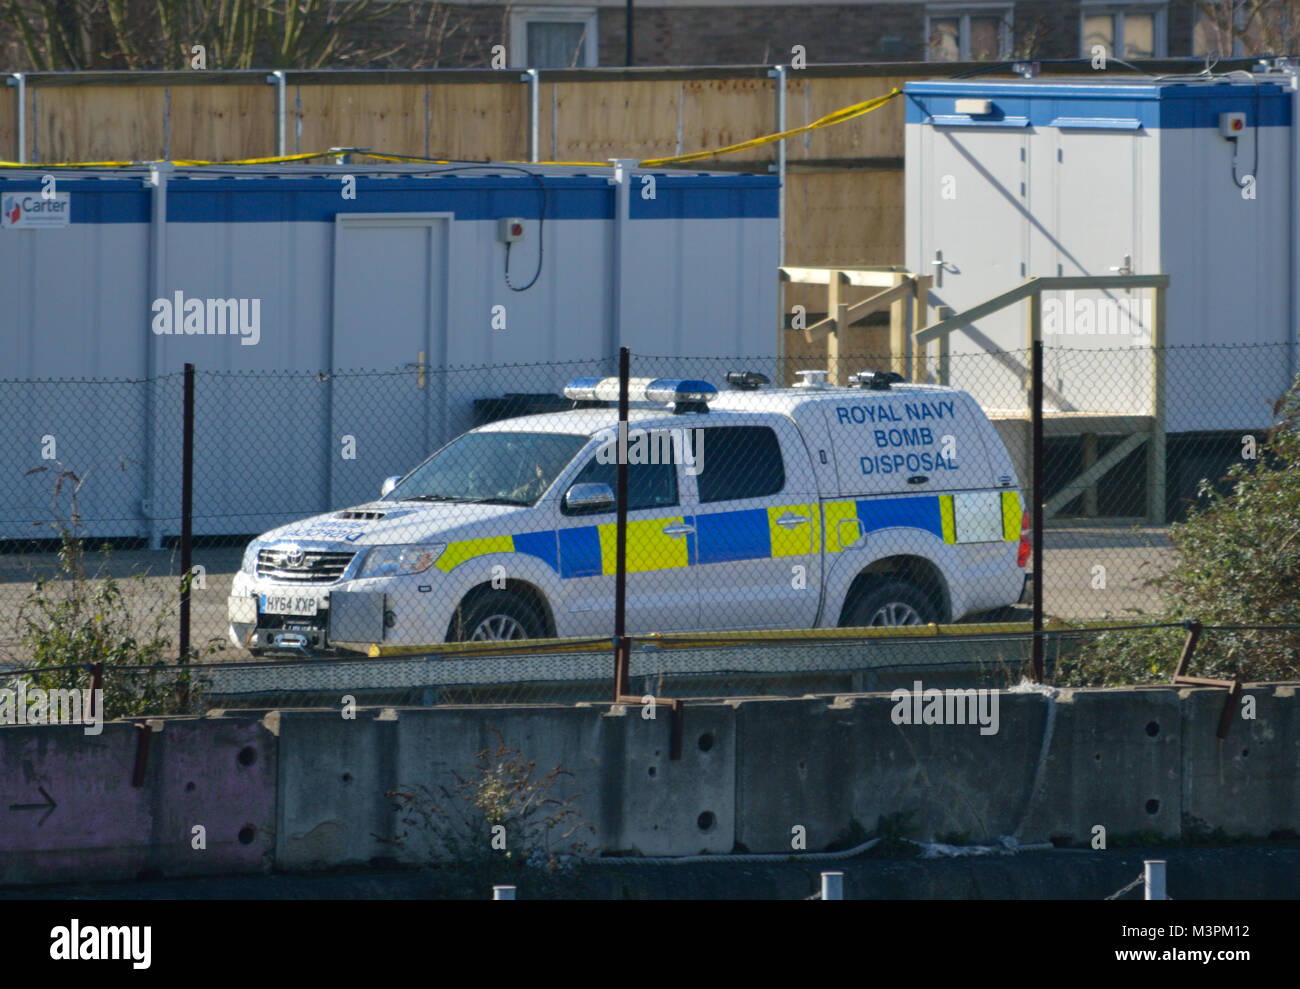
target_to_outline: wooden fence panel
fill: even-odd
[[[332,147],[363,147],[377,152],[421,156],[425,154],[427,126],[424,85],[291,85],[287,87],[289,122],[288,151],[322,151]],[[295,133],[295,113],[300,114],[301,136]]]
[[[45,162],[162,159],[165,146],[165,86],[28,86],[31,99],[27,124],[29,147],[34,149],[33,159]]]
[[[16,104],[16,89],[7,86],[0,94],[0,160],[16,160],[17,149],[15,144],[17,123]]]
[[[220,161],[275,155],[277,134],[275,114],[276,98],[275,88],[269,85],[213,86],[186,85],[170,87],[170,157]],[[290,117],[287,131],[290,151],[293,147],[293,121]],[[292,104],[286,109],[292,113]]]
[[[904,246],[903,172],[898,171],[792,172],[787,177],[785,262],[790,265],[826,266],[833,265],[886,265],[902,263]]]
[[[527,85],[518,81],[505,82],[429,85],[429,143],[431,156],[484,160],[521,161],[528,157],[528,102]],[[509,73],[511,80],[518,80],[514,73]]]
[[[868,159],[901,159],[903,155],[904,98],[900,96],[866,115],[834,126],[816,130],[787,142],[787,158],[792,162],[804,159],[835,160]],[[909,79],[898,76],[881,76],[846,78],[799,77],[797,73],[791,73],[787,81],[787,115],[788,127],[804,125],[845,106],[886,95],[893,88],[901,88]]]

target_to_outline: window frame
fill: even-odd
[[[598,454],[609,445],[618,443],[616,438],[606,443],[598,444],[585,459],[581,453],[573,459],[577,464],[567,481],[561,475],[561,491],[558,502],[561,515],[570,518],[581,518],[597,515],[614,514],[617,510],[617,492],[615,484],[610,486],[615,496],[615,507],[601,511],[572,511],[564,503],[564,495],[574,484],[583,483],[580,478],[596,461]],[[633,468],[644,466],[671,466],[674,488],[674,502],[667,504],[628,507],[628,513],[638,512],[680,510],[685,504],[682,465],[677,461],[675,449],[672,465],[649,465],[629,464],[629,483]],[[649,432],[664,431],[662,426]],[[634,432],[637,427],[630,426],[629,432]],[[602,465],[617,468],[617,464]]]
[[[1010,59],[1014,44],[1014,7],[1012,3],[968,3],[932,4],[926,6],[923,45],[925,61],[943,64],[942,60],[934,58],[932,47],[932,21],[958,19],[958,62],[972,61],[970,53],[970,21],[972,17],[999,17],[999,52],[994,61]]]
[[[1168,58],[1168,0],[1091,0],[1081,0],[1079,7],[1079,36],[1080,58],[1091,58],[1092,54],[1086,43],[1085,26],[1087,17],[1104,15],[1113,17],[1114,42],[1108,58],[1128,59],[1136,56],[1126,53],[1124,39],[1124,22],[1126,14],[1153,15],[1153,58]]]
[[[772,491],[759,494],[732,495],[724,498],[705,499],[702,487],[703,473],[694,476],[695,488],[695,502],[697,509],[703,510],[707,507],[732,502],[772,499],[786,491],[791,477],[784,458],[785,449],[780,432],[771,423],[755,422],[742,422],[704,426],[703,446],[706,451],[710,448],[708,434],[710,430],[762,429],[767,431],[774,443],[781,471],[781,481],[779,487]],[[706,452],[705,467],[706,472],[710,462]]]
[[[526,68],[546,68],[527,64],[527,28],[530,23],[580,23],[586,26],[585,60],[576,67],[595,67],[599,65],[598,56],[599,39],[598,30],[598,7],[563,7],[525,6],[511,9],[509,25],[510,41],[510,63],[513,67]]]

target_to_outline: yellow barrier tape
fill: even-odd
[[[142,166],[145,162],[121,161],[75,162],[24,163],[0,160],[0,168],[11,169],[27,169],[32,170],[71,167],[82,168],[108,168]]]
[[[902,93],[900,89],[896,88],[886,95],[844,107],[806,125],[717,149],[670,157],[646,159],[640,162],[640,167],[650,167],[674,163],[684,163],[720,155],[733,153],[773,143],[787,138],[844,122],[873,111]]]
[[[165,163],[181,167],[224,166],[284,163],[337,155],[345,152],[328,151],[279,156],[273,156],[222,161],[195,159],[167,159],[131,161],[99,161],[24,163],[0,160],[0,168],[25,169],[34,170],[56,168],[116,168],[143,167],[150,164]]]

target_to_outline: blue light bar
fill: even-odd
[[[706,404],[716,397],[718,389],[709,382],[698,379],[629,378],[629,401],[681,406]],[[574,379],[564,389],[564,396],[575,401],[596,401],[617,402],[619,397],[619,379],[615,377]]]

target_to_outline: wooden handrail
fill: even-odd
[[[1041,291],[1054,291],[1074,289],[1139,288],[1167,288],[1170,283],[1170,276],[1166,274],[1148,275],[1083,276],[1039,277],[1035,279]]]
[[[859,302],[846,306],[840,306],[841,314],[831,315],[807,327],[804,331],[805,340],[811,343],[832,332],[845,328],[854,321],[872,313],[879,311],[908,296],[913,293],[913,279],[907,278],[896,285]],[[837,325],[842,317],[844,326]]]
[[[913,336],[915,344],[923,346],[981,318],[1033,295],[1046,291],[1102,289],[1168,288],[1170,277],[1166,274],[1149,275],[1031,277],[1020,285],[971,308],[916,331]]]
[[[828,285],[835,273],[839,273],[843,283],[860,287],[887,287],[892,285],[894,274],[906,274],[906,269],[901,266],[876,267],[850,266],[816,267],[783,266],[778,269],[780,280],[796,284],[815,284]]]
[[[969,309],[940,321],[915,332],[914,341],[917,345],[926,346],[932,341],[945,336],[951,332],[991,313],[1022,300],[1038,291],[1037,279],[1032,278],[1024,283]]]

